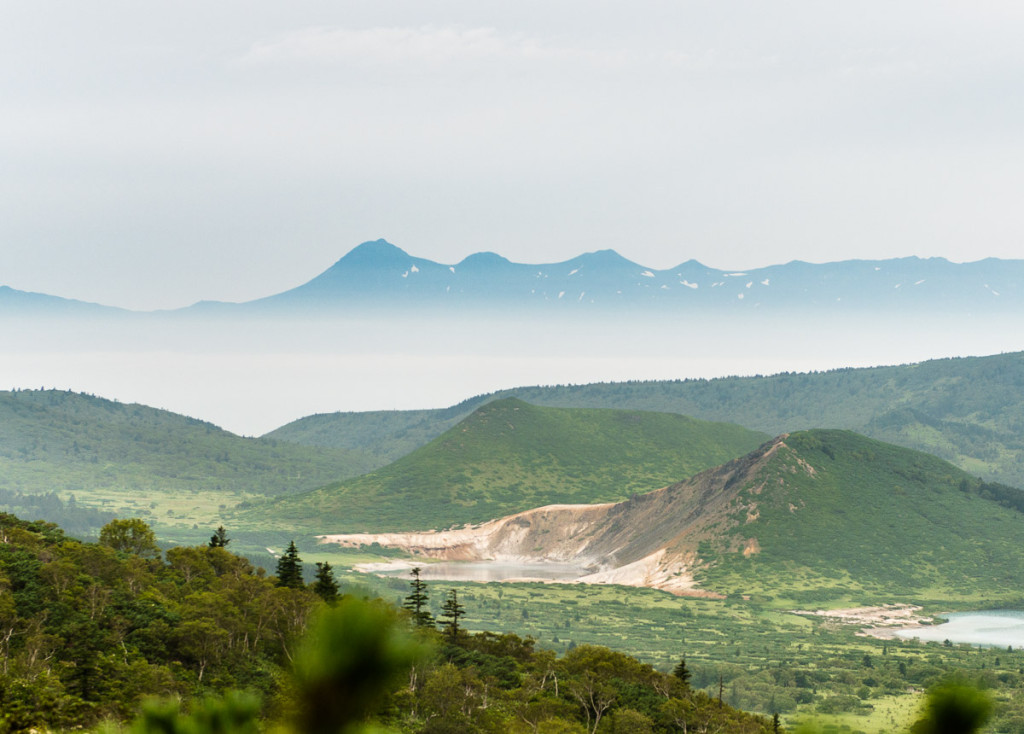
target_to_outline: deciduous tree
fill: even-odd
[[[99,543],[117,550],[149,558],[158,558],[161,553],[160,549],[157,545],[153,531],[149,525],[139,518],[113,519],[100,530]]]

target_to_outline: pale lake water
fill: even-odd
[[[987,646],[1024,648],[1024,611],[1008,610],[954,613],[942,616],[950,621],[944,624],[899,631],[896,636],[907,639],[917,638],[923,641],[934,641],[941,642],[948,640],[954,643],[967,643]]]
[[[587,573],[585,569],[577,565],[550,562],[521,564],[488,562],[439,562],[420,566],[422,579],[457,581],[492,582],[523,578],[551,581],[565,581],[575,579]],[[403,568],[376,572],[382,575],[399,576],[408,576],[409,569]]]

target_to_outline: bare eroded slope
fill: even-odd
[[[577,580],[584,582],[645,586],[688,595],[706,595],[711,593],[697,588],[692,571],[702,562],[697,553],[700,541],[722,536],[736,522],[733,518],[738,510],[738,490],[755,479],[759,468],[785,444],[783,435],[746,457],[701,473],[688,480],[617,503],[586,505],[550,505],[460,529],[427,532],[329,535],[320,536],[322,541],[352,547],[377,543],[431,559],[515,562],[543,561],[572,562],[591,571]],[[746,516],[756,518],[756,506],[747,507]],[[756,541],[742,550],[756,552]]]

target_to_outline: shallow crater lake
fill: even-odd
[[[420,564],[421,577],[425,579],[455,581],[489,582],[516,579],[528,579],[548,581],[566,581],[575,579],[588,573],[583,567],[573,564],[549,562],[525,563],[512,563],[485,561],[473,562],[446,562]],[[381,575],[404,576],[409,575],[409,567],[373,571]]]
[[[1024,611],[1010,610],[993,610],[989,611],[950,613],[942,616],[950,621],[939,625],[900,630],[895,633],[899,638],[941,642],[948,640],[954,643],[967,643],[987,646],[1024,648]]]

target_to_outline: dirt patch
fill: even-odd
[[[793,614],[822,618],[836,623],[863,626],[858,634],[883,639],[893,639],[898,631],[917,628],[935,623],[935,619],[919,614],[923,610],[920,606],[905,604],[888,604],[880,606],[811,611],[795,610]]]
[[[561,583],[614,584],[661,589],[677,595],[718,598],[720,595],[697,588],[692,569],[697,560],[695,554],[671,553],[662,548],[636,561],[619,565],[612,555],[589,548],[594,528],[605,519],[612,504],[597,505],[551,505],[478,525],[445,531],[406,533],[351,534],[318,536],[321,542],[350,547],[366,546],[376,543],[386,547],[399,548],[415,556],[433,560],[519,563],[540,560],[569,562],[589,568],[590,572]],[[411,567],[413,562],[399,561],[381,565],[364,564],[358,570],[371,571]]]

